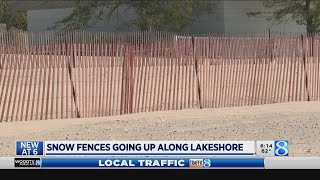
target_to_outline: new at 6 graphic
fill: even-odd
[[[288,140],[276,140],[275,143],[275,156],[288,156],[289,151],[288,146]]]
[[[17,141],[16,144],[16,155],[43,155],[43,141]]]

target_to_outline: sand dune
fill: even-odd
[[[195,141],[200,140],[268,140],[285,139],[289,140],[289,156],[320,156],[320,102],[292,102],[290,103],[274,104],[250,106],[208,109],[190,109],[173,111],[141,113],[118,116],[113,116],[94,118],[44,120],[20,122],[0,123],[0,156],[15,156],[15,140],[99,140],[103,141],[118,140],[187,140]]]

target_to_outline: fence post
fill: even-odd
[[[270,60],[272,63],[273,57],[273,53],[274,43],[271,39],[271,31],[272,30],[268,29],[268,46],[267,50],[269,48],[270,56]],[[268,53],[268,51],[266,52]],[[268,58],[268,54],[267,55]]]
[[[200,82],[198,74],[198,65],[196,53],[195,38],[193,35],[192,37],[193,53],[194,58],[195,62],[195,69],[197,80],[198,90],[198,94],[200,109],[202,109],[201,95]]]
[[[133,95],[134,89],[134,82],[135,80],[133,76],[134,76],[134,47],[131,45],[129,49],[129,54],[128,52],[129,57],[129,61],[130,65],[129,69],[130,75],[130,79],[129,77],[130,82],[129,87],[130,85],[130,97],[128,98],[130,98],[129,102],[130,100],[129,109],[129,113],[133,113],[133,101],[134,93]]]
[[[2,58],[0,56],[0,70],[2,70],[2,66],[1,62]],[[1,50],[2,52],[2,48],[3,48],[5,47],[1,44],[2,47],[1,46]],[[4,54],[5,53],[1,52],[1,56],[4,55]]]
[[[68,63],[68,70],[70,81],[71,83],[74,102],[76,108],[77,114],[77,118],[80,118],[80,114],[76,98],[76,93],[74,85],[72,78],[72,68],[69,60]],[[70,58],[72,57],[72,60],[70,61],[75,62],[74,52],[72,51],[73,49],[67,47],[69,47],[67,41],[65,42],[66,46],[66,52],[70,51]],[[70,42],[70,47],[72,44],[70,40]],[[72,52],[72,55],[71,54]]]
[[[125,49],[123,61],[122,70],[122,79],[120,103],[120,115],[128,113],[127,112],[127,104],[128,106],[127,97],[128,90],[127,86],[128,84],[127,69],[128,71],[127,64],[128,60],[129,49],[127,45],[125,45],[124,48]]]
[[[305,85],[307,93],[307,101],[310,101],[310,96],[308,86],[308,78],[306,66],[306,51],[304,47],[304,41],[303,34],[301,34],[301,40],[303,55],[303,65],[305,73]]]
[[[5,53],[3,51],[4,47],[5,47],[3,43],[1,41],[1,50],[0,63],[0,70],[2,70],[2,63],[1,65],[2,58],[1,58]]]

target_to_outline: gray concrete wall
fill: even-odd
[[[69,8],[74,7],[78,1],[72,0],[7,0],[7,4],[10,10],[19,11],[33,10],[50,9]],[[79,1],[82,2],[83,0]]]
[[[32,31],[36,32],[40,31],[44,31],[48,29],[48,27],[58,20],[72,13],[73,9],[74,8],[63,8],[61,9],[51,9],[33,10],[29,10],[27,11],[28,23],[28,31]],[[133,12],[127,11],[128,12],[124,15],[125,17],[115,14],[111,17],[109,22],[107,21],[100,21],[93,23],[95,24],[94,26],[90,28],[86,28],[85,30],[92,31],[104,31],[109,32],[127,30],[128,28],[121,23],[118,19],[120,18],[124,18],[127,20],[131,18],[134,18],[135,16]],[[119,12],[123,11],[126,7],[120,7]]]
[[[302,32],[306,31],[305,26],[300,26],[293,22],[288,22],[284,24],[279,25],[273,22],[269,22],[263,18],[252,17],[248,17],[245,12],[260,11],[265,11],[265,9],[260,1],[246,1],[226,0],[228,1],[223,1],[224,5],[224,24],[225,32],[235,33],[240,32],[261,32],[266,31],[270,28],[271,30],[285,32]]]
[[[0,31],[5,31],[6,29],[6,24],[1,24],[0,22]]]
[[[206,14],[201,17],[198,18],[194,23],[194,24],[189,27],[187,27],[184,31],[188,33],[192,33],[199,34],[211,32],[225,32],[224,19],[224,3],[222,2],[220,2],[216,4],[216,8],[213,11],[215,12],[211,14]]]
[[[187,27],[184,31],[188,33],[193,33],[197,34],[213,32],[226,32],[230,33],[245,32],[261,32],[266,31],[269,29],[284,32],[306,32],[305,27],[297,25],[293,22],[289,22],[285,24],[277,25],[260,18],[248,17],[245,12],[264,10],[261,1],[243,1],[229,0],[227,1],[220,1],[215,9],[215,13],[203,16],[197,19],[195,23],[189,27]],[[42,31],[46,30],[48,26],[57,20],[71,13],[73,8],[66,8],[62,9],[28,10],[28,30],[33,31]],[[119,22],[115,16],[111,18],[110,22],[100,21],[93,27],[85,30],[94,31],[122,31],[135,30],[124,26]],[[135,17],[134,12],[128,12],[121,18],[126,19]]]

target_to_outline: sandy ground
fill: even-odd
[[[187,140],[195,141],[200,140],[268,140],[285,139],[289,140],[289,150],[290,156],[320,156],[320,102],[290,102],[292,103],[275,104],[226,108],[206,109],[191,109],[172,111],[141,113],[117,116],[93,118],[54,120],[46,120],[19,122],[0,123],[0,156],[15,156],[15,140],[99,140],[103,141],[118,140]]]

